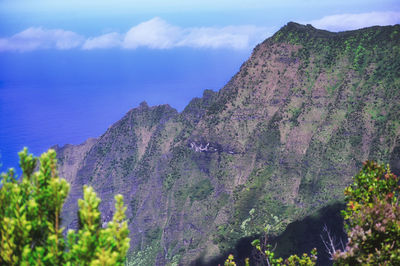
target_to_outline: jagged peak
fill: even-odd
[[[197,123],[201,117],[205,114],[208,107],[213,103],[216,98],[218,94],[219,93],[209,89],[205,89],[203,93],[202,97],[196,97],[192,99],[182,112],[182,117],[188,117],[188,119],[193,121]]]
[[[135,123],[142,125],[152,126],[158,124],[162,124],[166,121],[174,117],[179,114],[177,110],[168,104],[164,104],[152,106],[149,106],[146,101],[142,101],[139,106],[131,109],[119,120],[111,125],[108,129],[100,138],[100,139],[104,137],[110,130],[114,130],[124,125],[127,121],[131,121],[128,123],[132,123],[132,121],[136,121]]]
[[[217,92],[210,89],[205,89],[203,92],[203,98],[206,97],[210,97],[214,96]]]
[[[142,101],[139,105],[139,107],[137,108],[148,109],[149,107],[149,106],[146,101]]]
[[[161,109],[167,111],[177,112],[177,110],[169,105],[170,104],[163,104],[151,106],[150,107],[146,101],[142,101],[139,105],[139,106],[134,108],[130,110],[130,112],[135,111],[150,111],[157,110]]]
[[[325,30],[315,28],[310,24],[306,24],[306,25],[294,22],[289,22],[278,31],[270,38],[265,41],[281,42],[296,43],[301,43],[309,41],[311,39],[320,39],[339,38],[352,36],[366,33],[371,32],[375,33],[379,30],[390,34],[394,31],[399,29],[400,25],[398,24],[390,26],[374,26],[353,30],[337,32],[333,32]]]
[[[298,36],[302,39],[306,36],[314,38],[329,38],[333,36],[337,35],[337,33],[315,28],[310,24],[306,24],[306,25],[294,22],[289,22],[278,31],[271,37],[272,40],[280,42],[290,42],[294,41],[292,39],[297,37]]]
[[[291,21],[286,24],[286,25],[282,27],[282,29],[285,28],[291,29],[304,30],[318,30],[310,24],[306,24],[306,25]]]
[[[62,145],[57,144],[50,147],[52,149],[56,150],[57,152],[64,149],[71,148],[78,148],[86,146],[92,146],[98,139],[99,138],[90,137],[83,142],[79,144],[69,144],[69,143]]]

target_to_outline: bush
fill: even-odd
[[[41,155],[39,170],[35,172],[37,159],[29,154],[26,148],[19,153],[22,172],[20,180],[15,179],[15,173],[12,168],[5,174],[1,174],[0,185],[0,265],[123,265],[129,246],[129,232],[125,218],[125,209],[122,195],[117,195],[113,220],[109,222],[106,228],[101,228],[100,213],[98,209],[100,201],[91,187],[84,186],[84,199],[79,201],[79,216],[80,228],[77,232],[69,230],[66,241],[63,236],[64,229],[61,225],[60,213],[70,187],[66,180],[58,177],[56,155],[55,151],[51,150]]]
[[[335,262],[340,265],[353,265],[357,264],[378,265],[400,265],[400,233],[399,178],[391,172],[389,166],[380,165],[374,162],[367,161],[358,175],[355,176],[354,183],[345,190],[347,207],[343,214],[348,223],[346,227],[349,239],[345,251],[337,251],[334,255]]]

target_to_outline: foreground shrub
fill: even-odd
[[[337,251],[334,255],[335,262],[340,265],[354,265],[358,264],[377,265],[400,265],[400,233],[399,178],[391,172],[389,166],[380,165],[371,161],[367,161],[358,175],[355,176],[354,183],[345,190],[347,204],[347,208],[343,213],[344,217],[347,222],[346,230],[348,234],[348,242],[344,251]]]
[[[66,180],[58,177],[56,155],[55,150],[50,150],[41,156],[39,170],[35,172],[37,159],[27,152],[26,148],[19,153],[22,172],[20,180],[15,179],[15,172],[11,169],[5,174],[1,174],[0,193],[0,265],[123,265],[129,246],[129,232],[125,218],[125,209],[122,195],[116,195],[115,213],[113,219],[109,222],[106,228],[101,228],[100,213],[98,209],[100,201],[91,187],[84,187],[83,200],[79,200],[79,216],[80,228],[77,232],[70,230],[67,235],[67,241],[64,239],[60,216],[63,204],[68,195],[70,185]]]

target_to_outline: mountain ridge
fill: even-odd
[[[190,264],[200,257],[206,261],[232,248],[240,238],[259,234],[267,223],[273,223],[272,215],[280,219],[280,228],[276,233],[282,232],[288,223],[304,217],[312,211],[343,198],[342,192],[365,159],[373,159],[397,165],[400,158],[400,108],[397,103],[400,99],[400,62],[396,61],[400,53],[400,25],[368,28],[347,32],[333,33],[290,22],[271,37],[255,47],[251,56],[225,86],[218,92],[206,90],[201,98],[194,98],[180,113],[168,105],[150,107],[144,102],[132,109],[101,136],[80,146],[56,147],[59,160],[60,174],[72,183],[71,192],[63,212],[64,223],[68,228],[77,226],[77,221],[72,219],[83,184],[93,185],[102,200],[100,207],[105,223],[111,216],[113,194],[122,193],[128,205],[127,215],[131,232],[132,264],[151,265],[164,265],[168,263]],[[256,211],[255,215],[249,214],[252,209]]]

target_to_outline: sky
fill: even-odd
[[[98,137],[129,110],[145,100],[150,105],[169,104],[181,112],[193,97],[201,97],[204,89],[219,90],[227,83],[249,56],[254,46],[270,36],[289,21],[293,21],[332,31],[342,31],[377,25],[391,25],[400,23],[400,5],[398,0],[345,0],[328,1],[314,0],[288,1],[234,0],[204,1],[150,0],[145,1],[125,0],[0,0],[0,160],[3,166],[0,171],[17,166],[17,152],[27,145],[37,156],[53,145],[78,144],[90,137]]]

